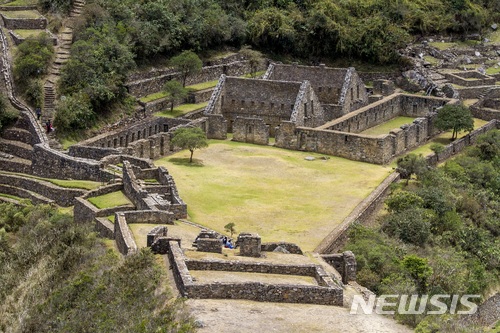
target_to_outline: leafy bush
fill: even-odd
[[[54,126],[60,131],[65,132],[76,129],[88,129],[95,123],[96,115],[92,109],[89,97],[85,93],[81,92],[65,98],[65,99],[58,103],[56,110],[56,116],[54,120]]]

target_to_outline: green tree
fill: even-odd
[[[194,52],[186,50],[177,56],[173,57],[170,62],[171,66],[173,66],[176,70],[180,72],[181,77],[182,81],[182,86],[185,87],[187,77],[196,74],[200,72],[202,68],[202,62],[200,58]]]
[[[67,97],[56,105],[56,115],[54,121],[54,125],[60,132],[66,132],[71,130],[86,129],[90,128],[95,123],[96,115],[92,108],[89,97],[83,92],[80,92]]]
[[[175,131],[171,142],[176,146],[180,147],[183,149],[187,149],[191,152],[189,162],[192,163],[192,159],[193,155],[195,149],[200,149],[208,146],[207,138],[204,132],[198,127],[192,128],[180,128]]]
[[[410,208],[420,208],[423,206],[424,202],[422,198],[416,194],[412,192],[406,191],[398,191],[398,192],[391,194],[389,198],[386,201],[387,206],[390,213],[395,212],[397,213]]]
[[[252,78],[255,78],[258,70],[262,64],[264,60],[264,59],[261,52],[253,50],[249,47],[248,46],[243,48],[240,52],[248,61],[248,62],[250,69],[250,74]]]
[[[402,157],[398,158],[397,163],[397,171],[401,174],[401,178],[406,179],[408,184],[410,177],[414,174],[418,177],[422,175],[427,169],[427,163],[425,159],[422,155],[417,155],[412,153]]]
[[[455,140],[457,137],[459,131],[465,130],[471,132],[474,128],[474,121],[471,113],[468,107],[462,104],[456,105],[450,105],[448,104],[439,110],[434,123],[435,127],[443,131],[452,130],[452,136],[451,140]]]
[[[13,70],[15,81],[23,87],[25,87],[31,79],[40,77],[47,73],[47,69],[54,52],[53,44],[46,33],[42,33],[37,38],[29,38],[20,44],[14,60],[14,70]]]
[[[393,237],[399,238],[403,242],[420,246],[424,246],[431,235],[431,227],[432,213],[424,209],[418,208],[410,208],[398,213],[390,214],[385,220],[383,227],[383,231]]]
[[[429,277],[433,274],[432,268],[428,265],[428,261],[426,258],[422,258],[412,254],[413,255],[408,255],[403,258],[402,263],[403,266],[410,276],[416,283],[418,287],[420,293],[425,293],[427,288],[427,281]]]
[[[174,103],[178,102],[182,102],[188,95],[188,90],[184,87],[182,85],[179,81],[175,80],[171,80],[167,82],[166,82],[164,86],[163,85],[163,90],[166,94],[166,98],[170,103],[171,108],[171,112],[173,111]]]
[[[225,231],[230,233],[230,237],[232,238],[234,233],[236,232],[235,225],[234,221],[229,223],[224,226],[224,229]]]

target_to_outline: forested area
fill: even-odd
[[[351,250],[355,253],[358,265],[358,282],[378,294],[417,294],[421,295],[450,294],[484,294],[499,288],[500,263],[500,131],[492,131],[481,138],[476,145],[438,168],[414,168],[417,179],[399,182],[386,201],[387,213],[381,217],[376,227],[355,226],[350,233],[350,239],[346,249]],[[444,332],[472,332],[471,328],[462,327],[456,322],[446,320],[446,316],[405,315],[395,315],[401,321],[412,326],[417,326],[417,332],[435,332],[437,328]]]
[[[100,239],[86,226],[75,224],[72,216],[60,213],[49,205],[27,206],[22,208],[9,204],[0,204],[0,332],[108,332],[112,331],[129,332],[193,332],[192,320],[183,309],[182,302],[173,300],[165,285],[164,269],[148,249],[122,260],[117,252],[106,247]]]
[[[420,1],[404,0],[395,1],[389,0],[268,0],[250,1],[228,0],[160,0],[137,1],[88,0],[83,14],[75,25],[71,59],[63,69],[58,92],[67,99],[58,108],[56,126],[60,129],[79,130],[91,127],[99,117],[113,109],[131,113],[133,100],[128,99],[123,84],[128,73],[135,68],[149,64],[165,64],[168,59],[184,50],[191,50],[199,54],[231,47],[237,48],[246,45],[277,57],[303,59],[307,64],[341,57],[381,64],[397,64],[400,59],[398,51],[419,35],[439,33],[465,36],[470,33],[483,33],[488,26],[500,18],[500,3],[495,0],[424,0]],[[51,28],[56,31],[61,23],[60,15],[68,12],[71,0],[39,0],[51,20]]]

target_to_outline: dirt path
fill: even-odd
[[[349,315],[349,309],[340,307],[315,305],[279,303],[268,303],[238,300],[198,300],[190,299],[186,302],[196,319],[203,325],[197,332],[236,332],[241,333],[250,332],[254,333],[281,332],[291,333],[308,332],[351,333],[400,333],[413,332],[408,328],[398,324],[389,318],[378,315]]]

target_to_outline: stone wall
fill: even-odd
[[[447,80],[454,84],[467,87],[484,86],[495,85],[496,79],[490,76],[482,74],[476,71],[462,71],[464,72],[448,73],[443,73]]]
[[[220,240],[219,239],[205,238],[198,238],[196,242],[197,251],[204,252],[218,253],[222,253],[222,244]]]
[[[205,261],[197,261],[189,260],[187,265],[184,255],[176,242],[172,241],[168,243],[170,248],[168,253],[175,281],[181,294],[186,297],[195,298],[244,299],[259,301],[275,302],[304,303],[343,306],[343,290],[337,286],[333,282],[321,268],[313,265],[301,267],[287,267],[287,265],[276,265],[263,263],[257,264],[249,262],[238,262],[214,263],[210,264]],[[258,283],[214,283],[200,284],[194,283],[188,268],[188,264],[192,267],[209,267],[231,268],[238,267],[242,272],[247,269],[260,271],[279,272],[278,274],[289,274],[285,272],[313,274],[309,275],[323,281],[318,282],[319,286],[290,285],[277,285]]]
[[[117,247],[121,254],[125,255],[129,255],[137,253],[138,249],[131,231],[127,223],[124,214],[120,212],[115,214],[114,235],[115,240]]]
[[[10,30],[25,29],[46,29],[48,22],[46,18],[40,15],[40,18],[10,18],[3,14],[0,14],[1,18],[2,17],[5,28]]]
[[[10,29],[9,33],[15,45],[18,45],[26,40],[28,38],[18,35],[15,31],[11,30]],[[45,30],[45,32],[49,37],[52,42],[53,45],[56,46],[58,42],[57,38],[48,30]]]
[[[22,198],[29,199],[34,205],[41,204],[54,204],[56,203],[52,200],[38,194],[19,187],[15,187],[10,185],[0,184],[0,193],[2,193]]]
[[[57,186],[49,182],[37,179],[24,177],[13,174],[0,174],[0,183],[3,184],[21,188],[37,193],[52,200],[59,205],[65,207],[73,205],[76,197],[83,195],[87,190],[72,188],[65,188]]]
[[[262,145],[268,145],[269,141],[269,134],[270,132],[269,125],[266,125],[262,119],[258,118],[254,118],[236,117],[233,123],[233,141],[245,142],[250,143]]]
[[[325,261],[331,265],[340,273],[342,277],[342,283],[347,284],[350,282],[356,281],[357,263],[354,254],[350,251],[345,251],[344,253],[338,254],[323,255],[321,256]]]
[[[186,81],[186,85],[191,85],[203,82],[212,81],[218,79],[220,75],[241,76],[251,71],[246,60],[238,61],[211,66],[207,66],[203,67],[200,73],[196,75],[189,76]],[[131,94],[137,97],[141,97],[161,91],[166,82],[173,79],[181,80],[180,74],[171,69],[156,72],[159,75],[150,75],[150,77],[141,79],[136,77],[138,79],[132,82],[128,82],[126,86]],[[264,70],[266,64],[262,64],[260,70]]]
[[[108,181],[113,179],[114,175],[109,172],[102,169],[100,163],[93,160],[72,157],[51,149],[43,144],[35,144],[32,159],[32,173],[40,177],[62,179],[78,179],[98,181]]]
[[[281,247],[287,251],[291,254],[295,254],[302,255],[303,253],[300,247],[295,244],[291,243],[283,242],[271,242],[269,243],[262,243],[261,246],[261,251],[266,252],[273,252],[277,247]]]

